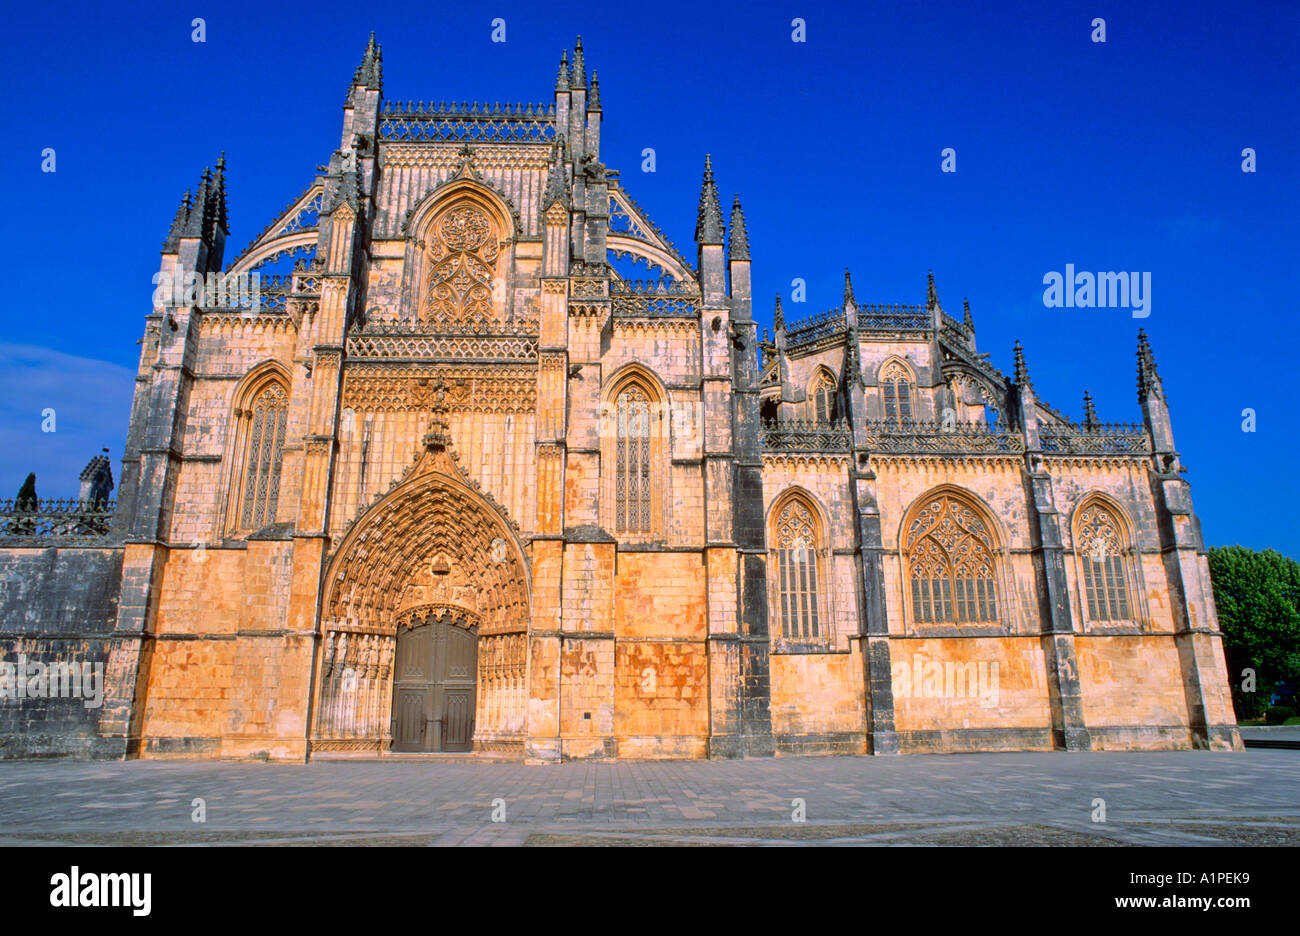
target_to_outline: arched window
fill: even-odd
[[[896,421],[907,421],[912,419],[911,396],[911,384],[908,372],[898,361],[890,361],[882,371],[881,380],[885,419]]]
[[[811,403],[812,417],[818,425],[828,425],[834,422],[837,416],[836,407],[836,382],[834,377],[823,368],[818,370],[810,385],[809,398]]]
[[[649,542],[663,540],[667,526],[670,481],[671,421],[668,417],[667,397],[658,379],[642,365],[631,365],[608,387],[601,404],[601,495],[599,513],[601,526],[625,542]],[[682,405],[683,414],[691,413],[689,402]]]
[[[989,529],[972,508],[949,492],[932,497],[916,514],[907,531],[905,549],[910,583],[913,620],[918,623],[993,623],[998,621],[998,591],[996,581],[995,543]]]
[[[1130,621],[1133,617],[1128,592],[1128,579],[1125,558],[1125,539],[1122,526],[1115,514],[1101,503],[1094,501],[1086,504],[1080,511],[1076,520],[1075,551],[1082,570],[1083,589],[1088,620],[1097,622]]]
[[[231,533],[251,532],[276,521],[276,516],[288,411],[288,393],[278,380],[272,379],[252,388],[248,405],[235,409],[236,429],[235,465],[232,474],[232,493],[229,501],[227,530]]]
[[[650,398],[642,387],[633,383],[618,394],[617,401],[616,497],[616,532],[647,533],[651,532],[651,415]]]
[[[496,319],[493,301],[493,280],[496,262],[500,252],[499,235],[487,211],[472,201],[458,203],[439,215],[430,228],[428,251],[427,299],[422,317],[434,325],[484,325]]]
[[[799,494],[782,498],[773,508],[770,523],[770,556],[773,614],[776,624],[773,633],[787,640],[821,640],[829,636],[829,627],[822,594],[823,580],[820,556],[823,550],[821,539],[821,526],[816,509]]]

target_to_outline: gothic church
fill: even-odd
[[[381,50],[372,36],[347,96],[339,147],[302,193],[238,254],[229,250],[224,159],[182,200],[163,247],[160,272],[176,279],[261,275],[252,308],[210,294],[166,299],[147,317],[118,497],[103,530],[0,520],[0,650],[5,658],[103,663],[108,701],[97,711],[62,699],[0,701],[0,754],[102,757],[396,757],[446,752],[487,759],[676,758],[1010,750],[1240,749],[1204,550],[1152,349],[1140,334],[1136,350],[1141,425],[1100,423],[1088,399],[1079,423],[1036,396],[1021,347],[1008,377],[978,351],[972,312],[946,313],[932,278],[920,304],[859,303],[847,272],[841,307],[803,321],[786,321],[778,299],[772,335],[753,320],[749,242],[739,197],[726,215],[706,157],[691,258],[672,245],[600,158],[602,103],[580,43],[562,58],[552,98],[526,106],[399,102],[384,98]],[[648,281],[623,276],[635,262],[652,272]]]

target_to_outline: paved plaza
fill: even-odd
[[[741,761],[653,761],[529,766],[517,763],[393,762],[318,762],[295,764],[174,761],[83,762],[33,761],[0,763],[0,844],[549,845],[1027,844],[1032,845],[1300,845],[1300,750],[1249,750],[1243,753],[1172,752],[1071,754],[1034,753],[754,759]]]

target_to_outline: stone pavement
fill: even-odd
[[[196,761],[67,762],[47,761],[0,762],[0,844],[307,844],[566,845],[877,844],[1300,845],[1300,751],[1252,750],[1242,753],[1175,752],[1078,754],[1036,753],[755,759],[740,761],[652,761],[541,766],[423,762],[314,762],[303,765]],[[192,821],[196,798],[204,800],[206,822]],[[794,822],[795,800],[803,800],[807,821]],[[1094,822],[1098,799],[1105,800],[1105,822]]]

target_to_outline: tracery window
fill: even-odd
[[[834,378],[822,369],[814,378],[811,386],[810,399],[812,403],[812,413],[814,421],[820,425],[827,425],[833,423],[837,417],[836,406],[836,384]]]
[[[908,530],[906,552],[911,592],[913,619],[919,623],[992,623],[998,621],[998,593],[996,581],[995,545],[989,529],[970,507],[952,495],[944,493],[932,499],[917,513]]]
[[[789,639],[819,639],[825,635],[826,629],[823,619],[818,557],[820,551],[819,524],[814,511],[802,498],[796,496],[787,499],[777,507],[771,522],[771,557],[775,582],[773,605],[782,637]]]
[[[279,381],[271,381],[258,391],[246,409],[237,412],[237,432],[242,444],[242,466],[234,477],[237,488],[233,513],[233,530],[253,531],[267,524],[275,522],[288,411],[288,395]]]
[[[650,533],[651,528],[651,431],[651,401],[645,390],[633,383],[618,394],[617,401],[616,493],[616,532]]]
[[[1076,522],[1075,550],[1083,572],[1083,588],[1088,620],[1101,622],[1132,620],[1129,600],[1122,527],[1113,513],[1099,503],[1091,503],[1083,508]]]
[[[428,253],[429,262],[423,318],[435,325],[483,325],[496,319],[493,302],[493,277],[500,246],[494,224],[482,207],[469,202],[461,202],[439,216],[430,229]]]
[[[886,420],[907,421],[912,418],[911,397],[911,385],[908,373],[900,363],[893,361],[886,366],[881,375],[881,382]]]

